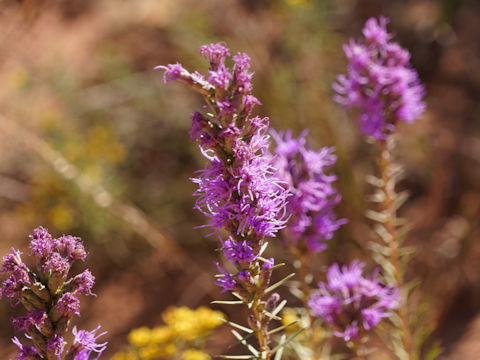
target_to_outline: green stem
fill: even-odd
[[[381,176],[381,190],[384,196],[383,200],[380,204],[381,209],[381,213],[385,215],[385,220],[384,225],[390,237],[387,245],[390,250],[389,260],[392,266],[392,272],[394,283],[401,293],[404,286],[403,271],[401,263],[400,247],[397,228],[397,212],[395,206],[395,201],[398,195],[395,190],[396,181],[395,176],[395,166],[392,159],[391,152],[394,146],[393,138],[385,141],[378,141],[379,155],[378,159]],[[407,299],[403,300],[396,312],[400,321],[401,340],[403,348],[408,357],[402,360],[412,359],[412,337],[408,323]]]

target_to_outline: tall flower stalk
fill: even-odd
[[[337,178],[331,169],[337,160],[334,154],[334,148],[324,147],[317,151],[311,149],[306,139],[306,131],[297,138],[293,138],[291,131],[283,132],[271,132],[276,144],[273,153],[272,164],[276,168],[278,177],[283,180],[285,185],[292,195],[288,198],[287,209],[290,218],[285,228],[280,233],[286,245],[295,256],[299,263],[298,268],[300,273],[304,304],[306,305],[310,296],[310,287],[312,275],[312,256],[323,251],[327,248],[327,241],[331,239],[340,226],[346,223],[346,219],[337,219],[334,209],[341,199],[340,195],[333,185]]]
[[[334,211],[335,206],[340,202],[341,197],[334,185],[337,178],[332,169],[336,161],[335,149],[330,147],[324,147],[317,151],[311,148],[306,139],[306,130],[299,137],[294,138],[290,130],[283,132],[270,131],[275,142],[275,146],[272,151],[272,163],[277,171],[277,175],[292,194],[288,199],[286,208],[290,218],[285,228],[280,231],[280,236],[288,249],[295,257],[294,265],[298,274],[298,281],[291,284],[291,291],[302,301],[303,309],[287,309],[295,312],[305,325],[306,330],[301,340],[302,345],[298,344],[297,356],[301,353],[311,353],[314,358],[321,356],[323,351],[324,333],[318,326],[314,316],[308,305],[310,298],[315,275],[315,255],[326,249],[328,240],[332,239],[335,232],[346,220],[337,218]]]
[[[397,216],[397,211],[407,197],[396,192],[396,182],[402,170],[392,159],[392,151],[395,143],[393,138],[396,126],[400,122],[411,123],[423,113],[426,104],[422,101],[425,91],[424,86],[420,83],[417,72],[409,64],[410,54],[398,44],[390,41],[393,36],[386,31],[387,19],[381,16],[379,20],[372,18],[367,21],[363,30],[363,39],[356,41],[352,40],[343,48],[348,60],[347,74],[338,76],[337,82],[333,85],[338,94],[334,99],[349,109],[356,108],[359,112],[359,121],[364,135],[373,139],[377,147],[379,177],[372,177],[372,182],[377,188],[373,198],[378,204],[376,211],[370,211],[369,215],[376,223],[375,230],[382,242],[372,244],[376,259],[383,268],[387,281],[392,283],[401,290],[402,301],[396,312],[396,317],[393,321],[398,332],[393,338],[393,351],[399,359],[417,359],[417,350],[413,347],[412,333],[409,322],[408,291],[405,283],[404,268],[407,259],[401,245],[402,239],[399,232],[400,221]]]
[[[193,195],[197,197],[195,207],[210,219],[204,227],[211,229],[211,234],[218,237],[223,254],[228,263],[225,269],[216,263],[220,273],[216,282],[222,288],[222,292],[229,291],[239,300],[225,303],[240,303],[246,305],[249,311],[248,327],[232,324],[238,330],[245,332],[245,337],[234,330],[234,336],[252,352],[243,358],[271,359],[274,353],[280,358],[282,344],[273,347],[271,334],[282,329],[270,330],[269,325],[272,319],[279,319],[276,315],[285,304],[273,290],[286,280],[270,285],[271,274],[274,267],[274,259],[263,257],[267,244],[266,239],[273,236],[286,225],[287,218],[285,207],[289,193],[276,176],[268,155],[269,139],[268,132],[269,118],[252,117],[253,106],[261,104],[252,94],[252,89],[249,57],[242,52],[230,57],[230,50],[221,43],[201,46],[200,52],[210,63],[209,75],[205,77],[197,72],[188,72],[179,63],[156,67],[164,70],[164,81],[179,80],[204,95],[205,103],[204,111],[192,113],[191,139],[199,144],[201,152],[207,160],[207,165],[192,181],[199,186]],[[257,338],[258,348],[245,341],[253,335]],[[230,68],[226,62],[230,61],[234,64]]]
[[[13,249],[11,253],[3,258],[2,271],[9,276],[3,282],[0,291],[1,296],[9,299],[12,305],[22,304],[27,311],[27,315],[11,319],[16,332],[24,332],[27,339],[27,343],[15,337],[12,342],[19,347],[15,360],[81,360],[98,359],[106,347],[106,343],[97,343],[97,339],[106,333],[96,334],[100,326],[91,331],[73,329],[74,341],[68,349],[64,336],[68,331],[71,320],[75,315],[80,316],[80,295],[94,295],[91,291],[94,284],[94,277],[88,269],[74,277],[68,277],[72,264],[78,260],[84,261],[87,255],[80,238],[67,235],[54,239],[45,228],[40,227],[35,229],[30,237],[30,245],[31,255],[35,260],[35,270],[31,270],[22,260],[20,251]]]

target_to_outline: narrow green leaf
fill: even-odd
[[[279,349],[275,355],[274,360],[281,360],[283,353],[284,348],[283,347]],[[287,336],[283,335],[282,336],[280,340],[280,343],[283,343],[285,341],[286,337]]]
[[[288,324],[286,324],[271,330],[268,333],[268,335],[270,335],[283,330],[284,329],[291,326],[292,325],[298,323],[298,320],[296,320]]]
[[[287,300],[283,300],[271,313],[273,314],[271,315],[277,315],[285,306],[287,304]]]
[[[228,301],[228,300],[223,301],[219,300],[218,301],[216,300],[217,301],[212,301],[211,304],[218,304],[231,305],[244,304],[244,301],[238,300],[237,301],[235,300]]]
[[[302,332],[306,329],[301,328],[287,339],[279,344],[272,350],[272,354],[276,352],[277,351],[282,348],[294,339]]]
[[[267,288],[264,293],[266,294],[270,292],[280,286],[284,284],[288,279],[292,278],[295,274],[296,273],[292,273],[276,283]]]
[[[246,340],[250,335],[245,336],[247,337],[242,337],[237,331],[233,330],[231,330],[232,334],[236,337],[239,342],[246,347],[254,356],[258,358],[259,352],[251,345],[246,342]]]
[[[238,329],[246,332],[251,334],[254,333],[254,330],[251,329],[238,324],[225,319],[220,318],[223,322],[229,325]]]

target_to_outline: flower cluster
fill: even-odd
[[[91,291],[94,284],[94,278],[89,269],[73,277],[68,277],[71,266],[77,260],[84,261],[87,255],[82,242],[80,238],[67,235],[54,239],[45,228],[37,227],[30,236],[30,246],[31,254],[36,260],[36,271],[32,271],[21,259],[21,252],[15,249],[3,258],[3,266],[1,271],[9,275],[3,282],[0,291],[1,296],[9,299],[13,305],[21,303],[28,312],[26,316],[20,316],[11,320],[16,331],[24,331],[27,338],[31,339],[33,345],[25,345],[16,338],[12,339],[19,349],[15,360],[61,359],[88,360],[92,353],[96,353],[98,358],[106,347],[106,343],[102,344],[96,344],[97,338],[105,334],[96,335],[99,327],[90,332],[73,329],[74,341],[69,350],[65,351],[66,342],[63,337],[68,329],[71,318],[75,315],[80,315],[80,306],[79,295],[93,295]]]
[[[379,280],[374,276],[365,279],[362,275],[364,264],[354,261],[348,266],[344,266],[340,269],[338,264],[331,265],[327,273],[327,283],[319,283],[319,290],[311,296],[308,304],[312,310],[314,315],[320,317],[334,328],[334,335],[342,338],[346,341],[359,339],[364,331],[368,331],[374,327],[384,318],[390,316],[390,311],[398,307],[399,303],[399,295],[397,289],[379,284]]]
[[[276,142],[272,164],[277,170],[277,175],[288,187],[292,195],[288,199],[287,209],[290,219],[286,228],[282,230],[284,237],[289,244],[300,248],[304,251],[315,253],[326,249],[326,241],[331,239],[334,233],[342,224],[346,223],[346,219],[337,219],[333,209],[339,202],[341,198],[338,192],[332,185],[337,179],[331,170],[336,161],[336,157],[333,153],[335,148],[325,147],[318,151],[311,150],[306,141],[305,132],[297,138],[292,137],[291,131],[277,133],[272,131],[272,136]]]
[[[239,53],[231,58],[233,65],[231,69],[225,63],[231,52],[221,43],[201,46],[200,53],[211,63],[208,78],[196,73],[190,73],[178,63],[164,67],[164,80],[180,80],[192,86],[207,96],[206,114],[198,112],[193,113],[190,133],[191,139],[198,142],[202,152],[209,162],[193,181],[199,186],[194,194],[197,198],[195,207],[209,218],[209,223],[205,226],[211,228],[221,239],[224,256],[237,266],[239,271],[232,275],[220,268],[223,275],[217,282],[225,291],[235,289],[239,279],[247,283],[251,281],[252,274],[248,266],[256,260],[265,237],[272,236],[286,224],[285,206],[288,195],[280,180],[274,176],[274,170],[268,159],[269,136],[267,134],[269,118],[251,117],[252,108],[260,102],[251,94],[252,88],[251,79],[253,74],[250,70],[249,57],[243,53]],[[221,235],[221,229],[228,231],[226,237]]]
[[[420,83],[417,72],[409,65],[410,56],[409,52],[397,43],[391,41],[392,35],[387,32],[386,27],[388,21],[384,16],[379,19],[369,18],[363,30],[363,39],[358,41],[350,40],[349,44],[344,45],[344,51],[348,60],[347,74],[338,76],[337,81],[333,86],[338,94],[334,100],[348,108],[358,108],[360,113],[359,118],[363,133],[378,140],[383,140],[392,132],[397,122],[402,121],[410,123],[420,116],[426,108],[422,99],[425,92],[424,86]]]
[[[166,325],[156,327],[152,329],[144,327],[133,330],[128,337],[131,348],[129,350],[117,353],[112,360],[153,360],[153,359],[174,357],[176,360],[180,354],[182,360],[211,360],[210,356],[198,348],[205,342],[207,337],[211,334],[212,330],[222,324],[225,317],[223,313],[203,307],[193,310],[186,307],[170,307],[161,315]]]
[[[195,207],[209,218],[208,227],[219,237],[225,258],[231,262],[235,269],[232,273],[216,265],[221,273],[217,278],[217,283],[224,291],[233,291],[250,310],[249,325],[256,335],[260,348],[260,357],[269,359],[271,354],[268,326],[272,318],[266,313],[274,310],[280,301],[276,293],[267,296],[274,260],[261,257],[266,247],[265,238],[273,236],[285,226],[287,219],[285,207],[289,194],[282,182],[274,175],[276,171],[270,164],[268,127],[269,119],[251,115],[253,107],[261,103],[252,94],[250,58],[242,52],[230,57],[230,50],[221,43],[201,46],[200,52],[210,63],[209,75],[205,77],[198,73],[190,73],[177,63],[164,67],[164,81],[180,80],[206,96],[205,113],[193,112],[190,133],[191,139],[197,142],[208,164],[192,181],[199,186],[194,194],[197,198]]]

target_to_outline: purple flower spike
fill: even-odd
[[[319,290],[312,294],[308,304],[314,314],[333,326],[335,336],[340,337],[347,341],[358,339],[361,332],[368,331],[377,325],[382,319],[390,316],[390,312],[399,306],[399,294],[396,288],[380,285],[378,277],[364,278],[362,274],[365,264],[354,261],[348,266],[344,266],[340,269],[338,264],[331,265],[327,273],[327,283],[319,283]]]
[[[337,82],[332,85],[337,94],[334,98],[337,102],[349,109],[358,108],[360,112],[359,119],[363,133],[378,140],[384,140],[394,129],[397,122],[402,121],[410,123],[419,117],[425,110],[425,104],[422,100],[425,94],[425,88],[421,83],[416,72],[409,63],[410,53],[398,44],[390,41],[393,36],[387,32],[386,27],[388,20],[381,16],[379,20],[372,18],[367,21],[363,30],[364,38],[356,42],[352,40],[343,47],[348,61],[347,74],[337,76]]]
[[[292,137],[291,131],[277,133],[272,130],[272,136],[276,142],[276,146],[272,160],[272,164],[276,169],[278,177],[283,180],[292,195],[288,198],[287,211],[291,216],[286,228],[282,230],[285,240],[290,244],[304,249],[312,253],[320,252],[326,249],[326,241],[331,239],[335,231],[342,225],[346,223],[346,219],[337,219],[333,210],[341,198],[337,190],[332,186],[337,177],[330,171],[336,161],[336,157],[333,153],[334,149],[325,147],[318,151],[310,150],[305,137],[306,131],[297,138]]]
[[[31,360],[54,359],[59,360],[63,358],[66,342],[63,338],[68,331],[71,318],[75,315],[80,315],[80,295],[93,295],[92,290],[95,280],[89,269],[69,279],[68,274],[74,262],[78,260],[84,261],[87,255],[81,239],[77,237],[66,235],[54,239],[44,227],[37,227],[30,236],[30,249],[36,263],[33,271],[22,262],[20,251],[13,249],[11,253],[3,257],[2,271],[9,276],[1,284],[0,295],[10,299],[13,304],[22,304],[27,311],[27,315],[11,318],[15,331],[24,331],[26,337],[36,346],[24,345],[16,337],[12,340],[19,348],[15,360]],[[105,343],[94,347],[94,342],[90,341],[75,353],[69,352],[66,358],[79,360],[75,357],[84,347],[86,352],[82,355],[87,360],[92,352],[101,353],[105,347]],[[98,328],[91,332],[75,332],[76,339],[83,339],[85,344],[89,338],[96,340],[95,333]]]

